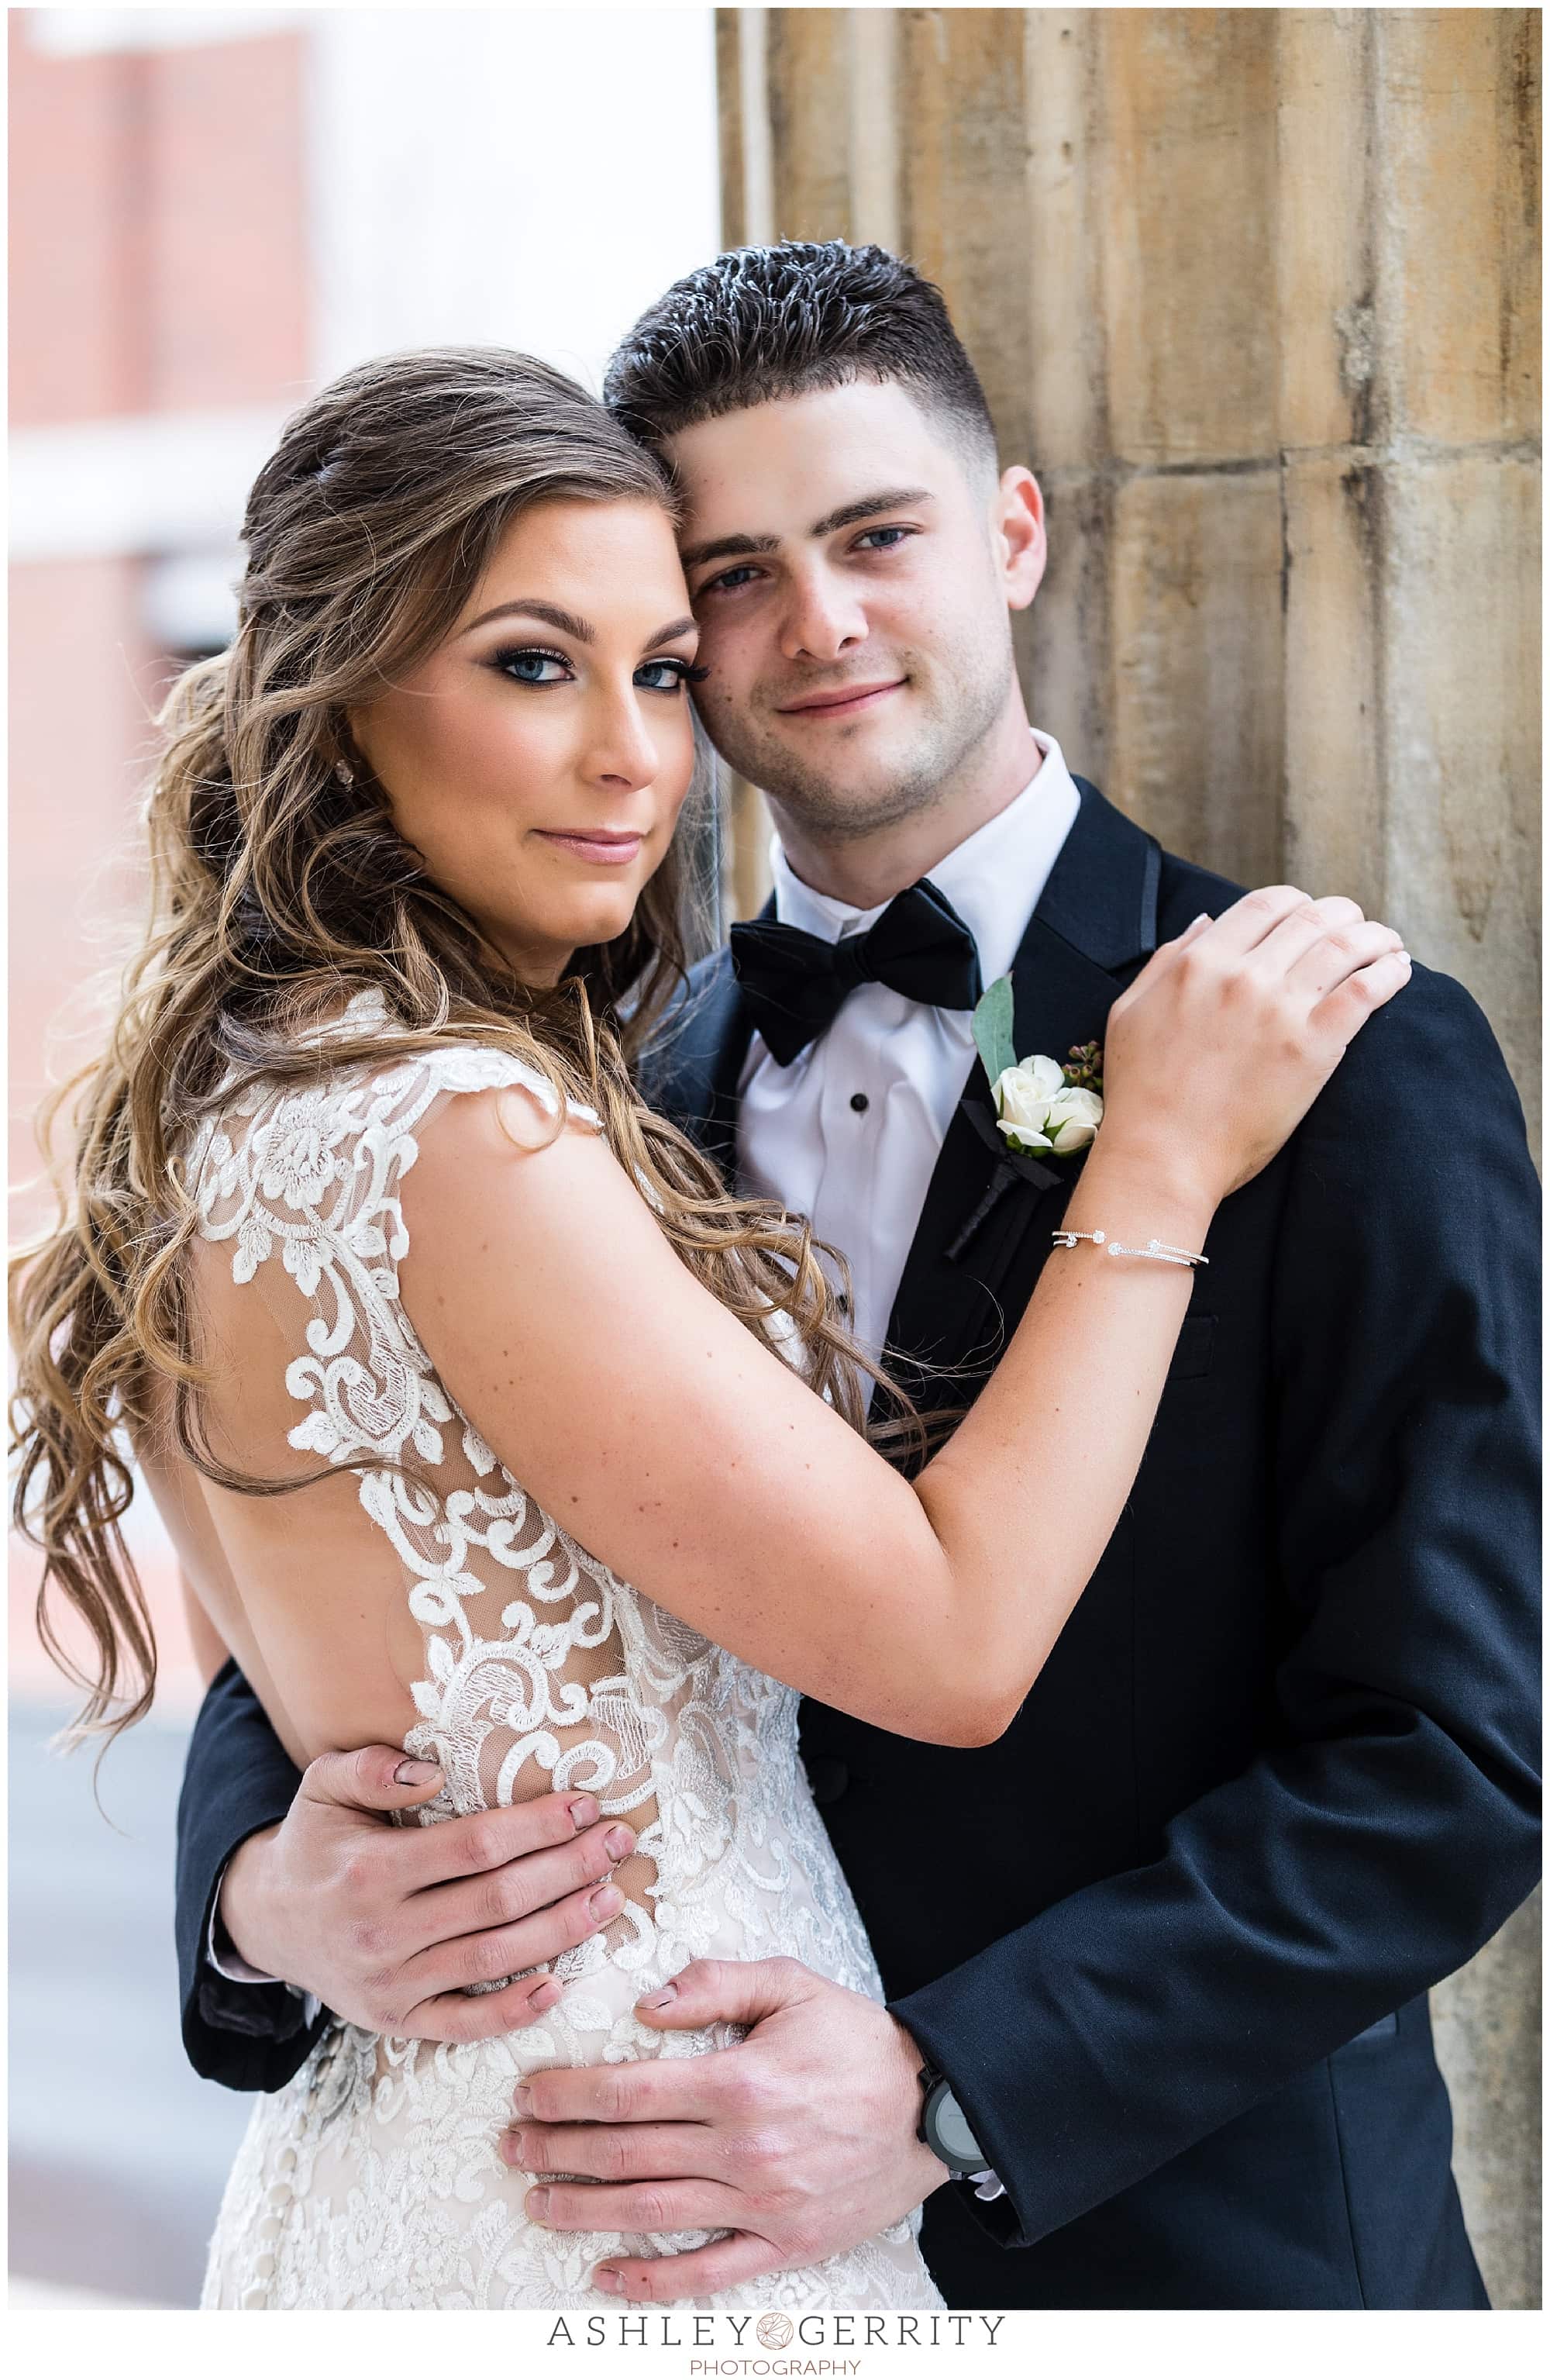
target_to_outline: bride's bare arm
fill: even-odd
[[[179,1577],[182,1600],[194,1661],[202,1684],[207,1690],[215,1676],[230,1658],[230,1651],[186,1573],[180,1567]]]
[[[405,1304],[442,1378],[513,1473],[590,1550],[662,1607],[769,1674],[885,1729],[952,1744],[990,1741],[1018,1709],[1099,1558],[1138,1469],[1190,1290],[1185,1269],[1122,1259],[1085,1244],[1052,1258],[996,1373],[947,1449],[909,1484],[723,1309],[675,1257],[637,1191],[599,1140],[573,1129],[535,1152],[520,1091],[454,1099],[428,1130],[403,1198],[411,1250],[401,1273]],[[1111,1014],[1107,1046],[1108,1111],[1065,1219],[1066,1227],[1200,1248],[1217,1200],[1265,1164],[1302,1116],[1362,1022],[1402,984],[1408,966],[1387,928],[1334,927],[1299,893],[1283,889],[1249,896],[1216,923],[1161,952]],[[1042,1549],[1035,1585],[1006,1592],[1032,1543]]]

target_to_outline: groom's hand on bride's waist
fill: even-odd
[[[441,1772],[386,1745],[321,1756],[309,1766],[285,1821],[248,1839],[232,1856],[219,1888],[216,1928],[252,1976],[284,1981],[311,1994],[343,2021],[396,2037],[462,2041],[491,2037],[523,2026],[560,1998],[560,1987],[543,1973],[526,1974],[502,1990],[471,1994],[468,1989],[540,1964],[605,1926],[622,1905],[612,1872],[635,1848],[630,1828],[600,1818],[595,1797],[572,1791],[420,1826],[393,1826],[394,1814],[411,1815],[442,1787]]]
[[[518,2089],[502,2155],[535,2180],[526,2200],[531,2216],[552,2228],[642,2232],[718,2229],[733,2235],[702,2249],[652,2259],[610,2258],[593,2276],[599,2287],[636,2303],[708,2295],[763,2273],[824,2262],[902,2220],[949,2173],[918,2137],[923,2057],[903,2027],[880,2005],[782,1958],[759,1962],[694,1961],[664,1993],[636,2004],[642,2020],[661,2030],[693,2030],[724,2021],[753,2028],[739,2046],[698,2056],[534,2071]],[[547,2174],[594,2177],[589,2181],[544,2181]]]

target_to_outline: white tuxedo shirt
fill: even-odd
[[[880,984],[865,984],[851,994],[829,1029],[781,1067],[756,1032],[740,1078],[739,1186],[747,1195],[771,1197],[811,1220],[816,1235],[842,1251],[852,1269],[854,1335],[872,1355],[879,1354],[938,1154],[976,1059],[969,1012],[922,1006]],[[931,868],[928,880],[952,904],[975,939],[985,987],[1008,973],[1080,806],[1079,795],[1055,738],[1034,730],[1040,762],[1023,794]],[[887,905],[856,912],[799,880],[777,841],[771,855],[777,917],[829,941],[866,930]]]

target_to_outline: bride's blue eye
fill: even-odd
[[[569,662],[563,655],[545,649],[503,649],[491,657],[492,665],[517,683],[531,686],[545,686],[565,683],[572,674]]]
[[[643,663],[635,674],[635,683],[647,690],[670,692],[680,690],[689,684],[702,681],[709,673],[682,659],[666,657]]]

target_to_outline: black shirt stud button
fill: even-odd
[[[858,1091],[851,1096],[850,1104],[852,1111],[859,1114],[866,1111],[869,1106],[869,1099],[866,1093]]]

